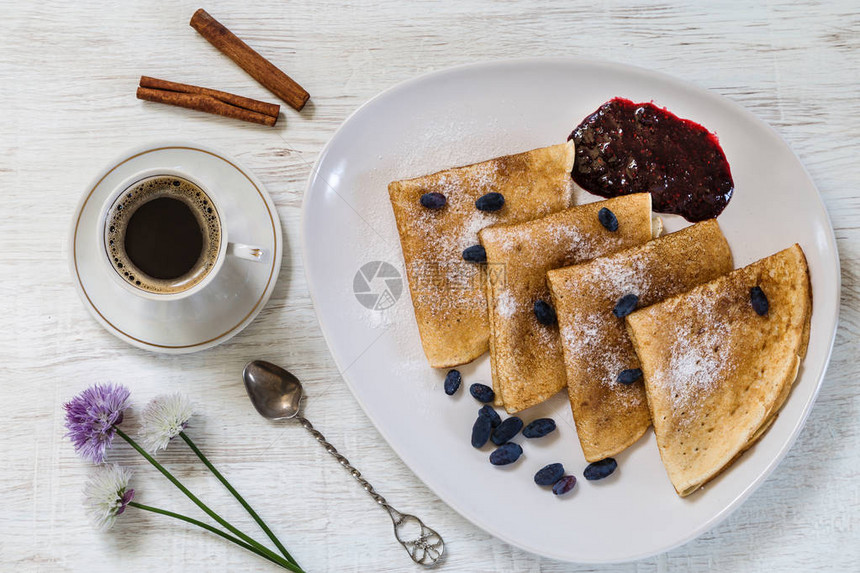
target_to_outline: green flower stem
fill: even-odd
[[[183,485],[165,468],[118,427],[114,426],[117,434],[127,442],[150,463],[194,503],[209,516],[232,533],[260,551],[272,557],[281,558],[269,549],[242,532],[233,526],[208,507]],[[297,566],[291,563],[290,569],[298,573],[302,573],[301,569]]]
[[[246,501],[232,486],[228,481],[214,466],[202,452],[184,432],[180,432],[179,435],[202,462],[235,498],[256,522],[287,560],[297,565],[296,561],[289,553],[279,540],[265,523]]]
[[[170,517],[195,525],[219,536],[284,568],[295,571],[291,564],[279,556],[271,557],[261,552],[254,547],[208,524],[181,514],[176,513],[131,501],[128,505],[143,510]]]

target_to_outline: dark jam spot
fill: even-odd
[[[137,280],[136,282],[135,280],[135,284],[139,286],[140,284],[141,286],[141,281]]]
[[[173,183],[174,186],[179,187],[181,183],[177,180],[174,180]]]
[[[678,214],[692,222],[718,217],[733,195],[733,182],[729,165],[715,135],[700,125],[681,118],[650,103],[636,103],[620,97],[605,103],[574,129],[569,138],[575,140],[576,156],[572,174],[574,181],[587,191],[605,197],[614,197],[634,193],[651,192],[654,211]]]
[[[119,268],[123,268],[123,263],[119,262],[117,262],[117,267]]]

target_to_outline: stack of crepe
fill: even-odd
[[[537,405],[566,386],[580,443],[588,462],[619,454],[642,436],[653,421],[660,453],[677,493],[686,496],[719,473],[766,431],[788,395],[808,342],[812,296],[805,259],[798,245],[734,272],[730,247],[714,219],[653,240],[649,194],[637,194],[571,208],[570,172],[574,158],[572,142],[389,184],[389,191],[401,240],[409,285],[424,351],[432,368],[462,365],[489,350],[497,403],[512,413]],[[475,200],[492,191],[504,195],[504,208],[493,213],[477,210]],[[750,302],[750,288],[760,287],[770,303],[769,312],[759,315]],[[438,211],[421,206],[421,195],[432,192],[444,194],[448,203]],[[466,263],[462,251],[480,243],[488,256],[486,264]],[[533,308],[536,302],[552,303],[558,323],[539,321]],[[624,295],[637,295],[634,313],[618,316],[613,310]],[[619,228],[612,230],[597,215],[604,207],[615,215]],[[619,381],[621,371],[643,372],[630,384]]]

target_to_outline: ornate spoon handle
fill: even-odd
[[[433,566],[441,559],[444,553],[444,541],[438,533],[424,524],[420,519],[413,515],[401,513],[387,503],[384,497],[376,492],[373,487],[349,461],[341,454],[325,438],[308,420],[299,414],[295,417],[301,424],[352,476],[374,500],[378,504],[387,511],[393,523],[396,539],[407,551],[414,562],[426,566]]]

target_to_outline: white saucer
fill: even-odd
[[[228,155],[196,143],[172,141],[168,143],[152,144],[130,151],[97,175],[78,204],[72,223],[69,254],[71,271],[75,285],[85,305],[100,324],[117,337],[139,348],[162,353],[177,354],[194,352],[216,346],[240,332],[253,320],[267,302],[273,290],[281,264],[282,238],[280,222],[273,202],[260,181],[249,171]],[[112,270],[100,259],[105,255],[98,248],[99,220],[102,204],[117,186],[134,174],[152,168],[172,169],[188,173],[208,188],[216,190],[220,206],[225,213],[228,235],[233,239],[261,247],[266,255],[263,263],[229,257],[214,280],[201,291],[183,299],[172,301],[155,301],[143,299],[124,289],[107,274]]]

